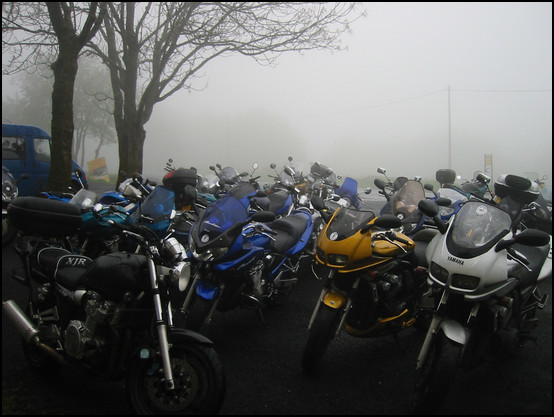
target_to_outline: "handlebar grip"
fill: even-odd
[[[403,244],[408,245],[409,245],[410,242],[408,240],[401,238],[397,236],[395,236],[394,239],[395,240]]]

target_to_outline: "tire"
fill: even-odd
[[[416,371],[416,380],[411,405],[411,414],[436,414],[442,405],[456,376],[457,366],[461,354],[462,346],[452,341],[445,336],[443,332],[439,332],[435,337],[432,343],[431,349],[425,361],[420,369]]]
[[[17,234],[17,229],[12,225],[10,223],[6,216],[2,216],[2,245],[3,247],[9,245],[15,238]]]
[[[305,346],[302,359],[302,368],[306,374],[313,374],[321,362],[323,356],[335,333],[340,322],[342,310],[333,309],[321,303],[319,310],[311,328],[306,346]]]
[[[198,414],[209,415],[219,414],[225,395],[226,385],[223,367],[215,350],[211,347],[194,344],[180,344],[170,347],[170,354],[176,391],[166,391],[165,386],[164,375],[162,369],[162,361],[160,356],[147,360],[140,360],[131,367],[126,382],[126,394],[132,408],[136,414],[167,415],[194,415]]]
[[[203,298],[197,295],[195,295],[187,313],[186,313],[183,327],[194,331],[199,332],[204,324],[205,317],[207,317],[212,305],[212,301]]]

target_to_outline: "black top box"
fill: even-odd
[[[14,199],[9,205],[7,211],[9,221],[18,229],[26,233],[43,236],[52,237],[57,237],[70,236],[76,233],[82,223],[82,217],[80,208],[76,205],[67,202],[32,196],[26,196]]]

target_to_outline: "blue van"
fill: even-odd
[[[52,137],[39,127],[27,125],[7,124],[2,123],[2,164],[8,168],[18,183],[19,196],[28,196],[37,195],[43,191],[48,191],[46,187],[50,168],[50,154]],[[72,160],[72,173],[71,186],[75,192],[81,188],[81,181],[85,185],[88,189],[88,182],[85,172],[76,162]],[[24,173],[28,174],[29,178],[18,181]],[[76,172],[80,173],[81,180],[77,177]]]

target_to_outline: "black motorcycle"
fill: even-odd
[[[24,311],[12,300],[3,301],[3,311],[22,336],[24,354],[31,367],[48,376],[62,364],[82,366],[94,376],[107,380],[124,380],[128,399],[133,410],[139,414],[217,414],[221,408],[225,392],[225,376],[221,362],[210,340],[200,334],[174,326],[170,296],[173,288],[185,289],[190,276],[184,248],[169,232],[162,239],[148,227],[141,225],[128,226],[108,220],[125,238],[135,241],[139,248],[135,253],[117,252],[99,256],[96,260],[70,252],[68,236],[74,235],[82,222],[80,207],[65,202],[34,197],[21,197],[11,202],[8,217],[20,231],[14,247],[23,264],[23,271],[14,271],[13,278],[28,288],[28,302]],[[101,207],[95,207],[99,216]]]

